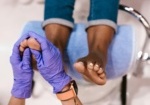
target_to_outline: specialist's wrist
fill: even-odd
[[[47,80],[50,85],[52,85],[53,89],[53,91],[55,94],[61,91],[62,91],[62,90],[65,86],[69,84],[72,79],[72,78],[65,73],[65,71],[62,71],[62,72],[55,74],[56,75],[51,78],[46,79],[45,77],[46,81]]]
[[[77,97],[78,92],[78,88],[76,83],[75,80],[72,80],[71,82],[62,89],[63,90],[57,93],[56,94],[57,98],[62,101],[66,101],[74,98]]]
[[[70,89],[70,83],[66,85],[60,92],[64,92]]]

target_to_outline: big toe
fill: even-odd
[[[41,50],[40,45],[37,40],[31,37],[32,38],[29,38],[27,42],[29,47],[30,48],[35,50],[39,50],[40,51]]]
[[[74,68],[80,73],[84,73],[85,72],[85,68],[83,62],[78,62],[74,63]]]

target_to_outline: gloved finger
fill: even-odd
[[[19,48],[18,46],[20,45],[14,45],[12,52],[12,54],[10,58],[10,63],[13,64],[19,64],[21,62],[21,58]]]
[[[60,52],[50,41],[49,41],[45,38],[33,32],[29,32],[29,36],[32,37],[34,37],[40,44],[42,51],[42,56],[43,62],[42,63],[46,65],[50,63],[48,62],[50,62],[60,55],[59,51]]]
[[[42,57],[44,61],[43,61],[45,65],[49,65],[49,62],[57,62],[59,60],[61,60],[61,54],[59,50],[60,49],[58,49],[54,46],[53,46],[50,44],[47,45],[50,47],[50,48],[46,50],[43,50],[42,53]],[[53,63],[51,63],[51,64],[52,64]]]
[[[24,34],[24,35],[20,37],[16,43],[15,42],[12,52],[13,50],[13,54],[20,55],[19,53],[21,52],[17,49],[21,49],[19,48],[21,43],[21,42],[29,37],[29,34]],[[20,57],[20,56],[19,55],[19,57]]]
[[[42,57],[41,52],[33,49],[31,49],[31,52],[35,58],[37,62],[37,66],[39,67],[43,65],[43,61]]]
[[[29,48],[26,48],[23,54],[22,65],[23,63],[23,69],[31,69],[32,68],[31,65],[31,53]]]
[[[42,52],[43,50],[47,50],[51,47],[48,46],[48,42],[46,38],[39,35],[34,32],[29,32],[29,36],[34,38],[38,41],[41,46]],[[49,42],[49,43],[53,45],[53,44]]]
[[[21,43],[21,42],[25,41],[24,40],[29,38],[29,34],[27,33],[23,35],[17,40],[18,41],[14,44],[19,47]]]

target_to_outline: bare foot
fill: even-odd
[[[19,49],[21,53],[23,53],[26,47],[27,48],[28,47],[27,43],[27,39],[23,40],[20,44],[20,45]]]
[[[90,53],[86,56],[78,60],[74,65],[75,69],[80,73],[82,74],[85,79],[91,82],[93,82],[99,85],[102,85],[106,83],[106,77],[104,64],[105,60],[104,62],[104,56],[103,58],[102,54],[98,53],[100,54],[93,52],[91,53]]]
[[[35,50],[39,50],[40,51],[41,50],[40,45],[36,40],[37,39],[35,39],[31,37],[31,38],[23,40],[20,44],[19,50],[22,52],[26,49],[25,48],[29,47],[30,48]]]
[[[82,74],[85,79],[91,82],[93,82],[99,85],[104,85],[106,83],[106,79],[105,68],[107,60],[107,51],[110,43],[112,39],[114,34],[114,31],[112,27],[101,25],[97,25],[99,26],[93,26],[89,28],[88,27],[87,33],[88,31],[88,37],[89,53],[88,55],[84,57],[79,59],[75,64],[74,62],[74,66],[77,71]]]
[[[40,51],[41,49],[40,45],[36,39],[31,37],[31,38],[28,39],[27,42],[29,48]]]
[[[40,45],[36,40],[37,39],[35,39],[31,37],[32,38],[26,39],[25,40],[21,42],[19,49],[22,55],[23,51],[24,53],[25,48],[29,47],[29,48],[40,51],[41,50]],[[33,55],[32,56],[32,65],[33,69],[37,70],[36,63],[36,61]]]

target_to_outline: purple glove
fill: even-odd
[[[30,31],[29,36],[34,38],[40,43],[41,47],[41,49],[42,51],[31,50],[31,51],[35,57],[35,58],[37,62],[37,67],[40,73],[46,81],[48,81],[53,87],[54,93],[60,92],[71,80],[71,78],[66,74],[64,69],[63,66],[61,54],[59,50],[60,49],[58,49],[50,42],[45,38],[38,35],[35,33],[31,32]]]
[[[33,70],[32,70],[30,62],[31,62],[31,53],[29,48],[25,49],[24,54],[23,52],[23,57],[20,56],[19,46],[21,41],[26,38],[24,37],[23,37],[14,45],[12,54],[10,58],[10,62],[12,66],[14,78],[14,82],[13,87],[11,92],[14,97],[19,98],[29,98],[31,96],[32,86]]]

